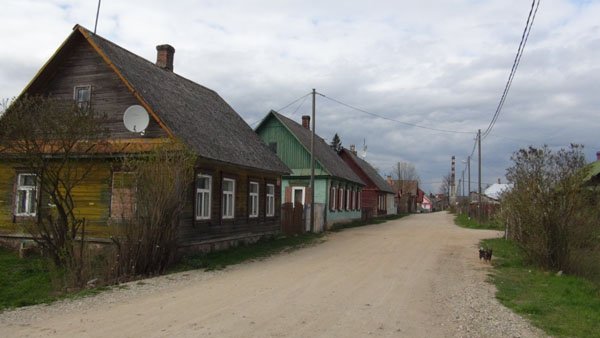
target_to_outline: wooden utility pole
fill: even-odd
[[[478,133],[477,139],[478,145],[478,219],[480,223],[482,219],[482,198],[481,177],[481,166],[482,162],[481,153],[481,132],[479,128]]]
[[[312,91],[312,117],[311,140],[311,176],[310,180],[311,198],[310,224],[310,231],[315,233],[315,221],[314,219],[315,213],[314,206],[315,208],[314,194],[315,190],[314,177],[315,172],[314,149],[315,125],[316,96],[316,91],[314,88]]]
[[[468,198],[467,200],[468,212],[467,212],[469,217],[471,216],[470,209],[470,205],[471,199],[470,201],[471,183],[470,162],[471,158],[469,155],[467,160],[468,176],[468,189],[467,194]]]

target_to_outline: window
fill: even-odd
[[[358,203],[357,203],[358,205],[358,209],[361,209],[361,191],[359,191],[358,194]]]
[[[210,219],[211,215],[211,201],[212,181],[212,177],[208,175],[203,175],[201,174],[197,176],[196,185],[196,220],[203,220]]]
[[[353,205],[353,209],[355,210],[359,210],[358,203],[358,190],[355,190],[354,192]]]
[[[379,195],[378,198],[378,209],[381,210],[385,210],[385,196],[383,195]]]
[[[344,190],[343,188],[339,188],[339,195],[338,208],[339,210],[343,210],[344,208],[343,204],[344,202]]]
[[[292,190],[293,196],[293,200],[294,204],[299,203],[301,203],[303,206],[305,203],[305,188],[303,187],[293,187]]]
[[[90,104],[91,96],[91,86],[89,85],[85,85],[83,86],[76,86],[74,90],[74,100],[78,107],[83,108],[89,108]]]
[[[332,186],[331,188],[330,197],[330,209],[332,210],[336,210],[336,196],[337,191],[336,187]]]
[[[352,191],[351,190],[347,190],[346,198],[345,209],[346,210],[350,210],[351,206],[350,208],[350,199]]]
[[[255,182],[250,182],[249,192],[249,196],[250,208],[249,217],[258,217],[259,211],[259,184]]]
[[[222,197],[222,206],[223,214],[222,212],[223,219],[229,219],[234,218],[234,212],[235,190],[235,180],[223,178]]]
[[[111,199],[110,216],[112,219],[117,221],[130,219],[133,217],[136,206],[135,195],[135,176],[133,172],[119,171],[114,171],[112,175],[112,188]]]
[[[266,187],[266,216],[270,217],[275,215],[275,186],[272,184],[267,184]]]
[[[37,179],[36,174],[26,173],[22,173],[17,175],[16,207],[16,216],[35,216],[36,212],[37,188]]]

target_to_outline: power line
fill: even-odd
[[[468,134],[472,134],[472,132],[451,130],[424,126],[411,123],[394,119],[364,110],[338,100],[320,93],[316,93],[319,95],[327,99],[354,110],[373,116],[383,119],[399,123],[406,125],[424,129],[436,131],[449,133]]]
[[[295,103],[303,99],[305,99],[310,95],[313,93],[308,93],[296,99],[288,104],[277,110],[275,111],[280,112],[283,110],[284,110]],[[261,119],[260,119],[248,124],[251,126],[252,126],[257,123],[263,120]],[[290,116],[294,114],[300,107],[304,102],[305,101],[303,101]]]
[[[501,110],[504,104],[509,90],[511,86],[522,55],[530,33],[539,5],[540,0],[533,0],[531,7],[521,39],[509,77],[507,81],[506,85],[497,107],[492,119],[490,123],[486,129],[483,133],[483,138],[487,137],[487,136],[491,131],[495,124],[499,116]]]

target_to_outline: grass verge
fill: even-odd
[[[56,299],[53,290],[47,263],[44,259],[37,257],[32,257],[25,259],[21,259],[13,252],[0,248],[0,309],[24,306],[48,302]]]
[[[357,220],[346,223],[338,223],[333,225],[330,230],[333,232],[337,232],[344,229],[358,227],[375,224],[379,224],[384,223],[388,221],[398,219],[406,216],[409,214],[395,214],[393,215],[388,215],[380,217],[368,219],[369,220]]]
[[[463,228],[476,229],[500,230],[504,230],[504,226],[498,222],[492,220],[485,223],[480,223],[474,218],[469,218],[467,214],[460,213],[455,216],[454,220],[455,224]]]
[[[492,279],[498,290],[496,296],[500,302],[514,311],[531,320],[533,324],[541,328],[551,335],[559,337],[600,337],[600,287],[587,280],[579,277],[564,275],[558,275],[554,272],[544,271],[525,263],[521,251],[513,242],[500,239],[489,239],[482,242],[483,246],[493,248],[495,257],[494,264],[495,268]]]
[[[273,239],[261,240],[254,244],[238,246],[227,250],[208,253],[204,254],[190,255],[185,257],[168,272],[170,273],[198,269],[212,270],[225,268],[227,266],[241,263],[245,261],[267,257],[284,251],[288,252],[294,250],[319,242],[324,234],[318,234],[308,233],[300,235],[287,237],[280,237]]]

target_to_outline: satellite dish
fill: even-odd
[[[123,117],[123,121],[125,126],[129,131],[139,133],[143,133],[148,126],[149,122],[149,116],[146,110],[142,106],[138,105],[132,105],[125,110]]]

